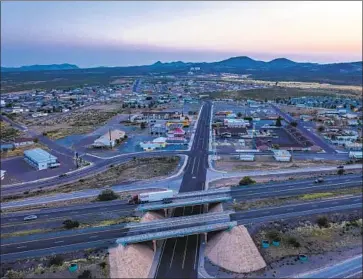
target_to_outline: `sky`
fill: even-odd
[[[248,56],[254,59],[267,61],[280,57],[286,57],[295,61],[324,63],[362,61],[362,1],[315,1],[311,2],[265,1],[173,1],[132,1],[31,1],[7,2],[1,1],[1,66],[14,67],[23,65],[71,63],[83,67],[147,65],[160,61],[208,62],[222,60],[234,56]]]

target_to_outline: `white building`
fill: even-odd
[[[115,146],[118,140],[125,138],[126,133],[123,131],[115,129],[106,133],[97,139],[96,139],[92,145],[95,147],[111,147],[111,148]]]
[[[4,100],[0,100],[0,107],[5,107],[6,104]]]
[[[24,158],[27,163],[39,170],[56,167],[60,165],[56,157],[49,153],[39,148],[38,148],[33,149],[24,151]]]
[[[274,157],[276,161],[287,162],[291,160],[291,155],[289,151],[285,150],[272,150],[274,154]]]

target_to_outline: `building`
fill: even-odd
[[[0,170],[0,174],[1,178],[2,181],[5,177],[5,175],[6,171],[4,170]]]
[[[290,152],[289,152],[286,150],[272,150],[274,154],[274,159],[275,157],[276,161],[287,162],[291,160],[291,156]]]
[[[350,151],[349,154],[349,158],[358,159],[362,159],[363,157],[363,152],[361,151]]]
[[[140,147],[145,151],[150,151],[161,148],[165,148],[166,144],[166,138],[164,137],[158,137],[152,141],[144,142],[140,142]]]
[[[125,138],[126,134],[125,132],[117,129],[110,131],[103,135],[97,139],[96,139],[92,145],[94,147],[114,147],[117,143],[117,141]]]
[[[24,157],[25,161],[33,167],[39,170],[41,170],[56,167],[60,165],[56,157],[49,153],[39,148],[38,148],[33,149],[24,151]]]
[[[14,140],[14,145],[15,147],[19,147],[26,146],[34,144],[34,140],[31,138],[18,138]]]
[[[243,119],[224,119],[224,122],[223,122],[225,126],[230,127],[245,127],[249,125],[249,121],[247,121]]]
[[[247,135],[247,129],[244,127],[221,127],[217,129],[216,130],[216,134],[219,136],[223,137],[227,137],[236,136],[241,137],[245,135]]]

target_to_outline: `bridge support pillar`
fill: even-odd
[[[157,245],[156,240],[151,241],[153,242],[153,250],[155,254],[157,247]]]
[[[166,207],[164,210],[165,218],[169,217],[168,216],[168,209]]]
[[[207,244],[207,233],[205,231],[204,236],[205,240],[205,244]]]

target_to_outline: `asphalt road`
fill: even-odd
[[[297,276],[294,278],[362,278],[362,255],[360,255],[344,261],[337,264],[326,267],[315,271],[309,272],[303,275]]]
[[[278,113],[281,116],[289,122],[294,121],[298,123],[297,129],[305,136],[309,139],[310,139],[316,144],[325,150],[325,152],[334,154],[335,153],[336,153],[335,149],[334,149],[322,139],[318,136],[316,135],[312,132],[303,127],[304,123],[298,120],[296,120],[292,117],[286,113],[281,110],[281,109],[274,105],[271,105]]]
[[[199,245],[200,235],[192,235],[181,238],[177,238],[167,239],[164,243],[162,249],[159,263],[155,274],[155,278],[197,278]],[[195,130],[194,141],[190,153],[188,161],[180,188],[180,193],[203,190],[205,186],[206,176],[208,166],[209,132],[210,124],[211,102],[204,103],[199,117],[196,132]],[[174,213],[174,216],[180,216],[192,214],[201,214],[203,206],[193,206],[195,207],[177,208]]]
[[[359,187],[362,183],[362,179],[361,175],[347,175],[343,176],[331,176],[325,177],[325,182],[316,184],[313,179],[307,179],[296,181],[291,181],[276,183],[268,183],[249,186],[244,186],[232,188],[229,194],[238,201],[242,200],[266,198],[281,196],[289,196],[315,192],[324,191],[335,189],[354,187]],[[32,214],[36,214],[39,218],[35,221],[30,221],[33,223],[49,222],[50,221],[64,219],[75,214],[80,215],[86,215],[101,212],[109,212],[123,210],[132,213],[136,207],[135,205],[128,205],[126,201],[112,201],[108,202],[100,202],[92,204],[76,205],[66,207],[49,209],[43,209],[32,211]],[[10,213],[8,214],[2,214],[1,221],[1,226],[13,226],[23,224],[23,218],[31,213]],[[214,196],[222,195],[218,192],[209,195]]]
[[[97,241],[103,241],[109,243],[113,243],[117,238],[128,235],[137,233],[150,231],[150,227],[146,225],[143,229],[137,228],[133,229],[123,227],[123,225],[109,226],[111,227],[65,231],[61,232],[8,239],[2,239],[1,246],[1,260],[14,259],[22,255],[23,251],[33,251],[34,255],[37,251],[45,249],[54,253],[57,249],[74,244],[91,243]],[[264,208],[235,213],[231,215],[231,220],[236,221],[240,224],[246,224],[271,221],[275,220],[293,218],[297,216],[335,212],[354,209],[360,210],[362,203],[362,196],[339,199],[334,199],[327,201],[320,201],[298,204],[287,205],[276,207]],[[196,274],[198,266],[198,245],[201,235],[192,236],[175,239],[168,239],[165,244],[157,272],[162,278],[178,277],[191,278],[196,278]],[[175,212],[175,216],[198,214],[202,211],[201,206],[178,208]],[[174,250],[175,256],[169,253]],[[171,262],[172,257],[178,257]],[[182,261],[179,257],[182,256]]]

